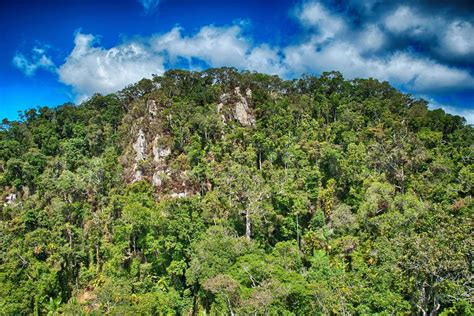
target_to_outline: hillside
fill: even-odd
[[[254,315],[381,314],[465,315],[472,314],[473,236],[474,130],[460,117],[429,109],[426,102],[401,93],[387,83],[371,79],[346,80],[337,72],[286,81],[274,76],[224,68],[195,72],[175,70],[139,82],[113,95],[96,95],[81,104],[27,110],[19,121],[3,120],[0,132],[0,235],[0,314],[115,314]]]

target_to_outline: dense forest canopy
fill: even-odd
[[[371,79],[346,80],[336,72],[286,81],[274,76],[222,68],[196,72],[173,70],[141,81],[109,96],[97,95],[77,106],[67,104],[53,108],[46,107],[25,111],[19,121],[3,120],[0,132],[0,182],[2,198],[0,205],[0,314],[117,314],[256,315],[381,314],[465,315],[473,313],[473,234],[474,130],[463,118],[427,108],[427,103],[399,92],[387,83]]]

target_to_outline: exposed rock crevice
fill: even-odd
[[[198,191],[191,180],[187,169],[189,167],[187,162],[175,163],[175,159],[181,159],[175,156],[171,146],[169,131],[166,130],[166,121],[167,117],[162,110],[172,101],[151,96],[144,102],[136,103],[128,117],[130,126],[130,132],[127,132],[130,138],[127,138],[127,152],[123,158],[122,163],[126,169],[127,179],[129,183],[133,183],[143,180],[149,181],[153,186],[158,199],[165,196],[172,198],[186,197],[194,194]],[[228,113],[234,113],[230,110],[234,107],[231,102],[226,109]],[[233,96],[234,99],[241,100],[241,98]],[[234,120],[233,114],[228,118]]]
[[[249,89],[246,90],[246,98],[241,93],[239,87],[235,87],[235,94],[238,99],[235,105],[234,112],[235,110],[235,119],[240,122],[241,125],[246,126],[253,126],[255,123],[255,118],[250,110],[249,103],[246,99],[251,97],[251,90]]]
[[[157,105],[155,100],[151,99],[147,101],[147,104],[148,112],[152,118],[156,117],[158,112],[158,110]]]
[[[141,128],[138,133],[137,138],[135,142],[132,146],[135,152],[135,160],[133,166],[133,177],[132,182],[136,182],[141,180],[143,177],[143,172],[139,166],[140,162],[146,159],[146,148],[147,146],[146,139],[144,131]]]
[[[138,133],[137,138],[134,144],[133,143],[133,148],[135,151],[135,162],[138,162],[144,160],[146,156],[146,145],[147,145],[144,131],[141,128]]]
[[[158,135],[154,138],[153,145],[153,156],[154,161],[158,163],[162,162],[164,158],[168,157],[171,153],[171,149],[168,147],[160,144],[160,138],[162,138]]]
[[[224,124],[228,121],[228,120],[225,114],[225,107],[231,105],[231,110],[230,119],[237,120],[242,126],[249,127],[255,125],[255,118],[251,110],[249,103],[249,99],[251,99],[252,93],[250,89],[246,89],[244,96],[240,90],[240,87],[236,87],[232,93],[225,93],[220,96],[219,100],[220,102],[217,106],[218,113],[219,113]]]

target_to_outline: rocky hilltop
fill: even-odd
[[[125,154],[122,159],[125,169],[125,173],[129,184],[145,179],[151,183],[161,195],[167,194],[173,197],[185,197],[198,192],[199,185],[191,179],[189,166],[182,166],[178,171],[172,168],[171,163],[178,158],[180,153],[172,150],[173,135],[164,127],[173,123],[172,105],[173,101],[160,95],[159,90],[149,94],[146,98],[137,102],[129,113],[130,117],[138,117],[130,121],[130,129],[133,143],[126,145]],[[248,87],[243,95],[238,86],[228,92],[221,94],[218,98],[218,103],[212,104],[209,108],[210,114],[219,119],[218,125],[223,128],[229,124],[245,127],[255,127],[255,118],[252,107],[252,91]],[[223,139],[226,133],[221,133]]]

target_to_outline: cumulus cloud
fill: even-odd
[[[468,71],[440,64],[433,60],[425,58],[406,52],[398,52],[386,58],[372,57],[364,57],[355,45],[345,42],[335,42],[322,48],[311,44],[305,44],[287,48],[285,52],[285,63],[298,74],[308,71],[319,73],[323,71],[338,70],[345,74],[347,78],[364,77],[372,77],[382,80],[387,80],[393,84],[404,87],[410,91],[419,93],[436,92],[443,90],[458,91],[474,87],[474,78]]]
[[[318,41],[323,41],[329,38],[331,38],[345,29],[346,25],[342,18],[326,9],[321,3],[317,2],[306,2],[301,8],[298,12],[297,16],[302,25],[308,28],[316,29],[317,33],[317,37]]]
[[[385,35],[378,26],[372,24],[368,25],[356,36],[357,40],[355,43],[361,51],[368,52],[372,52],[377,51],[383,47],[386,41],[386,37]]]
[[[399,7],[393,12],[387,16],[384,22],[386,27],[391,31],[397,33],[409,32],[413,35],[426,33],[432,31],[433,21],[426,17],[420,15],[408,6],[403,6]]]
[[[445,32],[442,33],[440,41],[439,52],[445,56],[464,57],[474,58],[474,26],[471,22],[457,20],[450,23],[447,28]]]
[[[55,72],[55,66],[50,57],[46,53],[46,48],[38,47],[34,47],[31,52],[28,56],[22,53],[16,53],[12,60],[13,65],[21,71],[27,76],[33,76],[39,68],[40,69]]]
[[[248,39],[241,35],[242,31],[240,26],[235,25],[228,27],[204,26],[196,34],[189,36],[182,36],[182,29],[176,27],[166,33],[129,41],[110,48],[101,47],[95,35],[78,33],[75,36],[75,46],[63,65],[59,67],[58,72],[60,81],[72,87],[77,95],[79,101],[96,92],[105,93],[111,93],[152,74],[162,74],[166,67],[171,67],[181,60],[187,60],[189,69],[197,68],[196,60],[212,67],[230,66],[274,74],[283,75],[284,70],[277,50],[265,44],[253,47]]]
[[[444,61],[450,61],[458,63],[471,64],[474,57],[474,23],[461,17],[451,16],[443,12],[436,14],[432,12],[427,12],[405,5],[400,5],[388,13],[383,21],[384,27],[390,32],[402,38],[410,39],[407,43],[415,42],[422,43],[425,51],[432,54],[431,58],[438,58]]]
[[[269,74],[274,74],[284,76],[288,71],[285,66],[282,62],[281,57],[278,50],[269,46],[265,44],[263,44],[251,50],[246,59],[246,69],[262,72]]]
[[[188,68],[197,69],[197,61],[211,67],[230,66],[289,77],[307,72],[320,73],[324,71],[339,70],[348,78],[363,77],[371,77],[389,81],[411,92],[418,93],[426,93],[450,90],[455,91],[472,88],[474,84],[474,77],[466,70],[446,65],[408,50],[396,51],[385,55],[375,54],[385,45],[386,37],[377,24],[369,24],[359,30],[350,31],[342,19],[317,2],[305,4],[298,13],[298,19],[306,27],[312,29],[306,42],[282,48],[275,48],[265,44],[254,45],[251,39],[244,36],[240,24],[226,27],[204,26],[194,34],[185,35],[182,28],[176,27],[165,33],[127,42],[108,49],[96,45],[97,40],[95,36],[78,33],[75,39],[75,47],[58,71],[61,81],[72,86],[78,95],[87,96],[95,92],[108,93],[116,91],[144,77],[149,77],[154,73],[159,74],[179,61],[186,60]],[[336,22],[322,30],[321,25],[334,18]]]
[[[203,26],[196,34],[189,36],[182,36],[182,28],[173,28],[170,32],[160,35],[153,36],[150,41],[152,49],[156,52],[160,52],[164,54],[168,57],[171,64],[179,58],[186,59],[192,65],[192,61],[197,59],[212,67],[230,66],[245,69],[252,70],[274,74],[283,75],[284,71],[278,51],[278,49],[272,48],[265,43],[255,47],[251,45],[251,40],[242,35],[242,28],[238,25],[234,25],[229,27]]]
[[[417,56],[406,53],[397,53],[387,62],[386,67],[381,68],[382,72],[378,75],[383,78],[385,71],[387,79],[399,84],[403,84],[412,91],[421,92],[440,92],[448,90],[454,92],[474,87],[474,77],[468,71],[440,64],[431,59]]]
[[[367,54],[378,50],[384,45],[385,36],[379,27],[374,24],[369,24],[359,31],[348,31],[333,38],[328,38],[325,43],[321,44],[318,33],[308,41],[304,43],[287,47],[284,51],[286,67],[297,74],[309,71],[319,73],[323,71],[338,70],[345,74],[347,78],[364,77],[374,77],[381,80],[387,80],[412,92],[422,93],[446,90],[457,91],[474,87],[474,77],[466,70],[442,64],[433,59],[408,50],[404,50],[379,54]],[[424,18],[418,16],[406,7],[400,7],[384,21],[393,31],[402,32],[409,30],[419,32],[427,30]],[[300,13],[300,20],[303,25],[307,25],[311,21],[321,21],[333,14],[323,7],[319,2],[305,5],[307,12]],[[348,27],[337,27],[338,32]],[[301,16],[305,16],[304,20]]]
[[[82,100],[96,92],[105,93],[111,93],[123,88],[127,85],[137,81],[144,77],[150,77],[153,73],[161,74],[164,69],[162,57],[152,51],[145,44],[138,42],[125,43],[108,49],[100,46],[96,46],[97,39],[94,35],[78,33],[75,36],[75,46],[63,65],[59,67],[58,72],[60,81],[68,85],[72,86],[75,92],[78,96],[78,100]]]
[[[151,39],[152,48],[156,51],[160,51],[168,53],[172,61],[179,57],[187,59],[197,58],[206,61],[209,65],[214,67],[225,66],[233,66],[240,67],[244,65],[247,52],[250,46],[249,42],[241,34],[241,28],[236,25],[229,27],[204,26],[194,36],[183,36],[180,28],[176,27],[166,34],[155,36]]]

